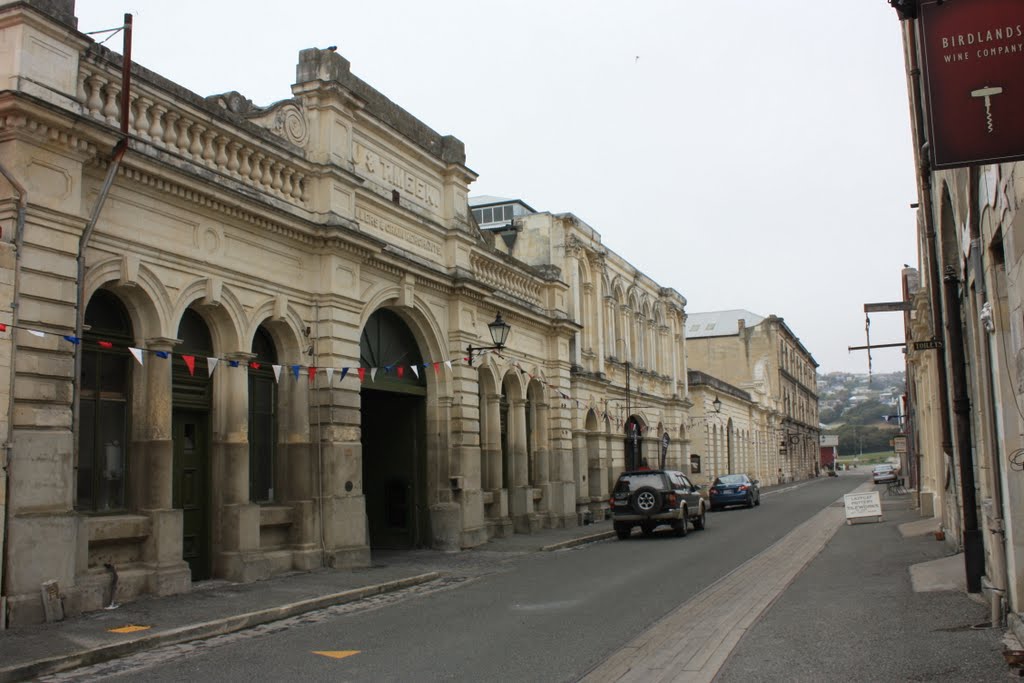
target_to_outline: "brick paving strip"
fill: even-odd
[[[788,586],[806,565],[815,558],[845,521],[844,507],[830,505],[790,532],[774,544],[746,562],[670,613],[590,672],[581,680],[586,683],[618,683],[668,681],[691,683],[711,682],[745,632]],[[873,490],[873,485],[866,483],[854,491]],[[752,603],[749,596],[759,596]]]

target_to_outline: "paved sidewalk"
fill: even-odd
[[[475,574],[499,571],[502,564],[522,553],[549,551],[614,537],[610,520],[571,529],[545,529],[531,535],[517,535],[494,540],[477,549],[453,553],[432,551],[375,552],[372,568],[343,570],[322,570],[285,575],[257,583],[238,584],[222,581],[197,583],[190,593],[165,597],[145,597],[110,610],[93,612],[58,623],[23,627],[0,631],[0,683],[23,680],[101,662],[152,648],[229,633],[324,608],[437,581],[452,573]]]

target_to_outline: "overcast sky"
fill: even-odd
[[[77,0],[81,32],[119,25],[125,11],[134,14],[133,60],[203,96],[236,89],[259,106],[290,97],[299,50],[336,45],[356,75],[441,134],[452,134],[466,143],[467,165],[480,175],[470,193],[520,198],[539,211],[572,212],[602,234],[603,243],[658,282],[683,294],[689,313],[739,308],[781,316],[819,363],[819,371],[867,372],[866,354],[847,347],[865,344],[863,303],[899,300],[902,264],[917,265],[913,203],[916,195],[904,66],[897,17],[885,0],[825,3],[790,0],[543,1],[443,0],[237,2]],[[872,343],[902,342],[902,315],[872,314]],[[903,355],[898,348],[874,351],[874,372],[903,370]],[[106,44],[120,53],[120,35]]]

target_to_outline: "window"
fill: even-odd
[[[690,459],[690,464],[691,474],[696,474],[701,472],[701,456],[696,454],[691,454]]]
[[[269,334],[262,326],[257,329],[251,348],[260,368],[249,368],[249,454],[250,500],[257,502],[268,502],[274,500],[274,469],[277,435],[277,385],[272,370],[272,365],[277,363],[276,350]]]
[[[83,335],[81,372],[76,507],[81,510],[98,512],[122,509],[126,506],[125,497],[128,423],[132,364],[127,348],[133,344],[130,320],[124,307],[115,295],[101,289],[91,299],[86,309],[84,321],[88,331]],[[110,348],[98,345],[101,341],[110,343]]]

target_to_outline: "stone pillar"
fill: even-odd
[[[508,443],[510,451],[511,468],[511,480],[509,484],[510,505],[514,529],[516,533],[531,533],[537,529],[537,521],[534,514],[534,501],[528,479],[528,455],[527,451],[525,399],[511,399],[507,426],[509,434]]]
[[[241,360],[239,368],[226,367],[217,377],[217,401],[220,441],[214,444],[212,459],[217,489],[214,499],[220,501],[217,517],[219,524],[219,552],[215,553],[214,574],[236,582],[249,582],[270,578],[271,568],[269,561],[260,555],[260,507],[250,501],[250,457],[248,435],[249,389],[245,364],[249,355],[239,352],[227,356],[229,360]]]
[[[138,439],[133,445],[132,456],[137,465],[132,468],[132,488],[136,493],[136,508],[151,518],[151,532],[143,546],[143,560],[155,568],[154,593],[164,595],[186,592],[191,588],[191,572],[182,558],[183,522],[182,510],[173,509],[173,467],[172,412],[173,400],[172,365],[170,360],[151,355],[146,357],[144,399],[135,407],[143,412]],[[178,343],[177,339],[158,338],[146,340],[146,345],[150,350],[168,352]]]
[[[586,432],[585,437],[588,471],[588,479],[589,509],[595,521],[604,519],[608,509],[609,487],[607,467],[602,447],[605,441],[602,434],[595,432]]]
[[[541,490],[541,500],[537,512],[545,515],[551,510],[551,492],[549,470],[550,444],[550,406],[546,403],[534,403],[535,412],[533,465],[534,479],[530,484]]]
[[[481,457],[483,469],[485,514],[489,535],[493,537],[504,537],[513,532],[509,512],[509,498],[502,468],[502,457],[500,431],[501,408],[500,404],[501,394],[490,394],[482,397],[483,404],[480,411],[485,414],[481,434]]]

